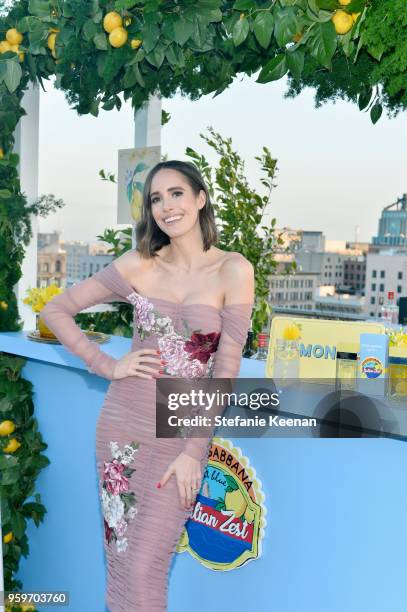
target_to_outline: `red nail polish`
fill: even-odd
[[[160,364],[166,365],[167,362],[164,360],[160,360]]]
[[[156,354],[160,355],[162,353],[160,352],[162,351],[158,350],[157,349]]]
[[[156,487],[159,488],[161,488],[161,484],[159,483],[157,483]]]
[[[158,374],[159,373],[160,374],[164,374],[164,370],[159,370]]]

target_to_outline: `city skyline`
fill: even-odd
[[[407,191],[403,165],[405,145],[398,136],[407,121],[403,115],[391,120],[384,117],[373,127],[367,115],[359,112],[355,105],[343,102],[331,103],[318,109],[314,109],[313,92],[309,89],[293,100],[283,98],[285,83],[275,83],[259,86],[253,79],[243,78],[217,97],[207,96],[200,101],[192,102],[178,96],[170,100],[163,100],[163,108],[171,114],[171,121],[162,129],[162,152],[170,157],[184,158],[185,147],[189,146],[203,153],[213,162],[216,158],[198,134],[211,125],[225,137],[231,137],[233,145],[245,160],[250,184],[260,188],[258,166],[253,156],[260,154],[263,146],[267,146],[278,160],[277,186],[272,194],[271,215],[276,217],[278,227],[323,231],[328,239],[354,241],[356,226],[360,227],[359,240],[369,242],[376,233],[381,210]],[[39,231],[62,230],[62,239],[92,241],[108,227],[125,227],[116,223],[116,185],[101,180],[98,173],[101,168],[117,175],[117,149],[133,148],[134,138],[133,114],[130,104],[124,104],[121,111],[102,111],[99,117],[79,116],[68,105],[62,92],[54,89],[52,83],[46,83],[47,93],[41,91],[40,114],[40,163],[39,194],[51,193],[68,203],[65,208],[39,222]]]

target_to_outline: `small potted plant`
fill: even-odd
[[[52,284],[44,288],[32,288],[27,290],[28,296],[23,301],[23,303],[30,305],[35,313],[39,314],[47,302],[48,302],[55,296],[63,292],[64,289],[54,284]],[[39,316],[37,319],[37,328],[41,337],[50,338],[56,338],[55,334],[48,328]]]

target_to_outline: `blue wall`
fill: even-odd
[[[203,612],[215,608],[244,612],[248,610],[286,612],[405,612],[405,551],[407,547],[407,488],[404,482],[407,469],[407,444],[389,439],[237,438],[232,441],[247,455],[262,484],[268,513],[262,556],[235,570],[220,573],[206,568],[186,553],[175,555],[170,575],[169,612]],[[95,425],[109,382],[88,373],[82,364],[61,347],[28,342],[20,333],[0,334],[0,349],[29,357],[23,375],[34,383],[34,402],[40,430],[49,446],[45,453],[52,462],[41,474],[37,488],[48,511],[39,529],[30,523],[28,530],[30,553],[27,559],[22,559],[18,576],[23,582],[25,590],[65,590],[71,592],[69,609],[73,612],[105,612],[104,599],[105,577],[102,519],[97,492],[95,453]],[[262,376],[263,363],[243,360],[240,376],[248,377]],[[127,340],[115,338],[103,349],[117,356],[128,350]]]

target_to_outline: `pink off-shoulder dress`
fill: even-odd
[[[158,298],[141,296],[123,277],[113,262],[97,273],[53,298],[41,311],[41,317],[62,343],[85,362],[88,370],[111,381],[97,422],[96,451],[107,573],[106,605],[111,612],[163,612],[167,610],[168,574],[171,560],[185,524],[192,512],[181,505],[175,475],[160,489],[156,487],[171,462],[183,451],[200,462],[202,480],[211,438],[156,438],[156,412],[155,379],[145,379],[134,376],[113,380],[113,373],[117,360],[103,351],[97,343],[91,342],[74,321],[73,316],[82,310],[96,304],[117,301],[131,303],[134,307],[134,329],[131,351],[144,347],[159,349],[167,363],[164,376],[193,379],[200,378],[233,378],[238,375],[242,352],[250,322],[252,304],[229,304],[220,309],[207,304],[182,304]]]

